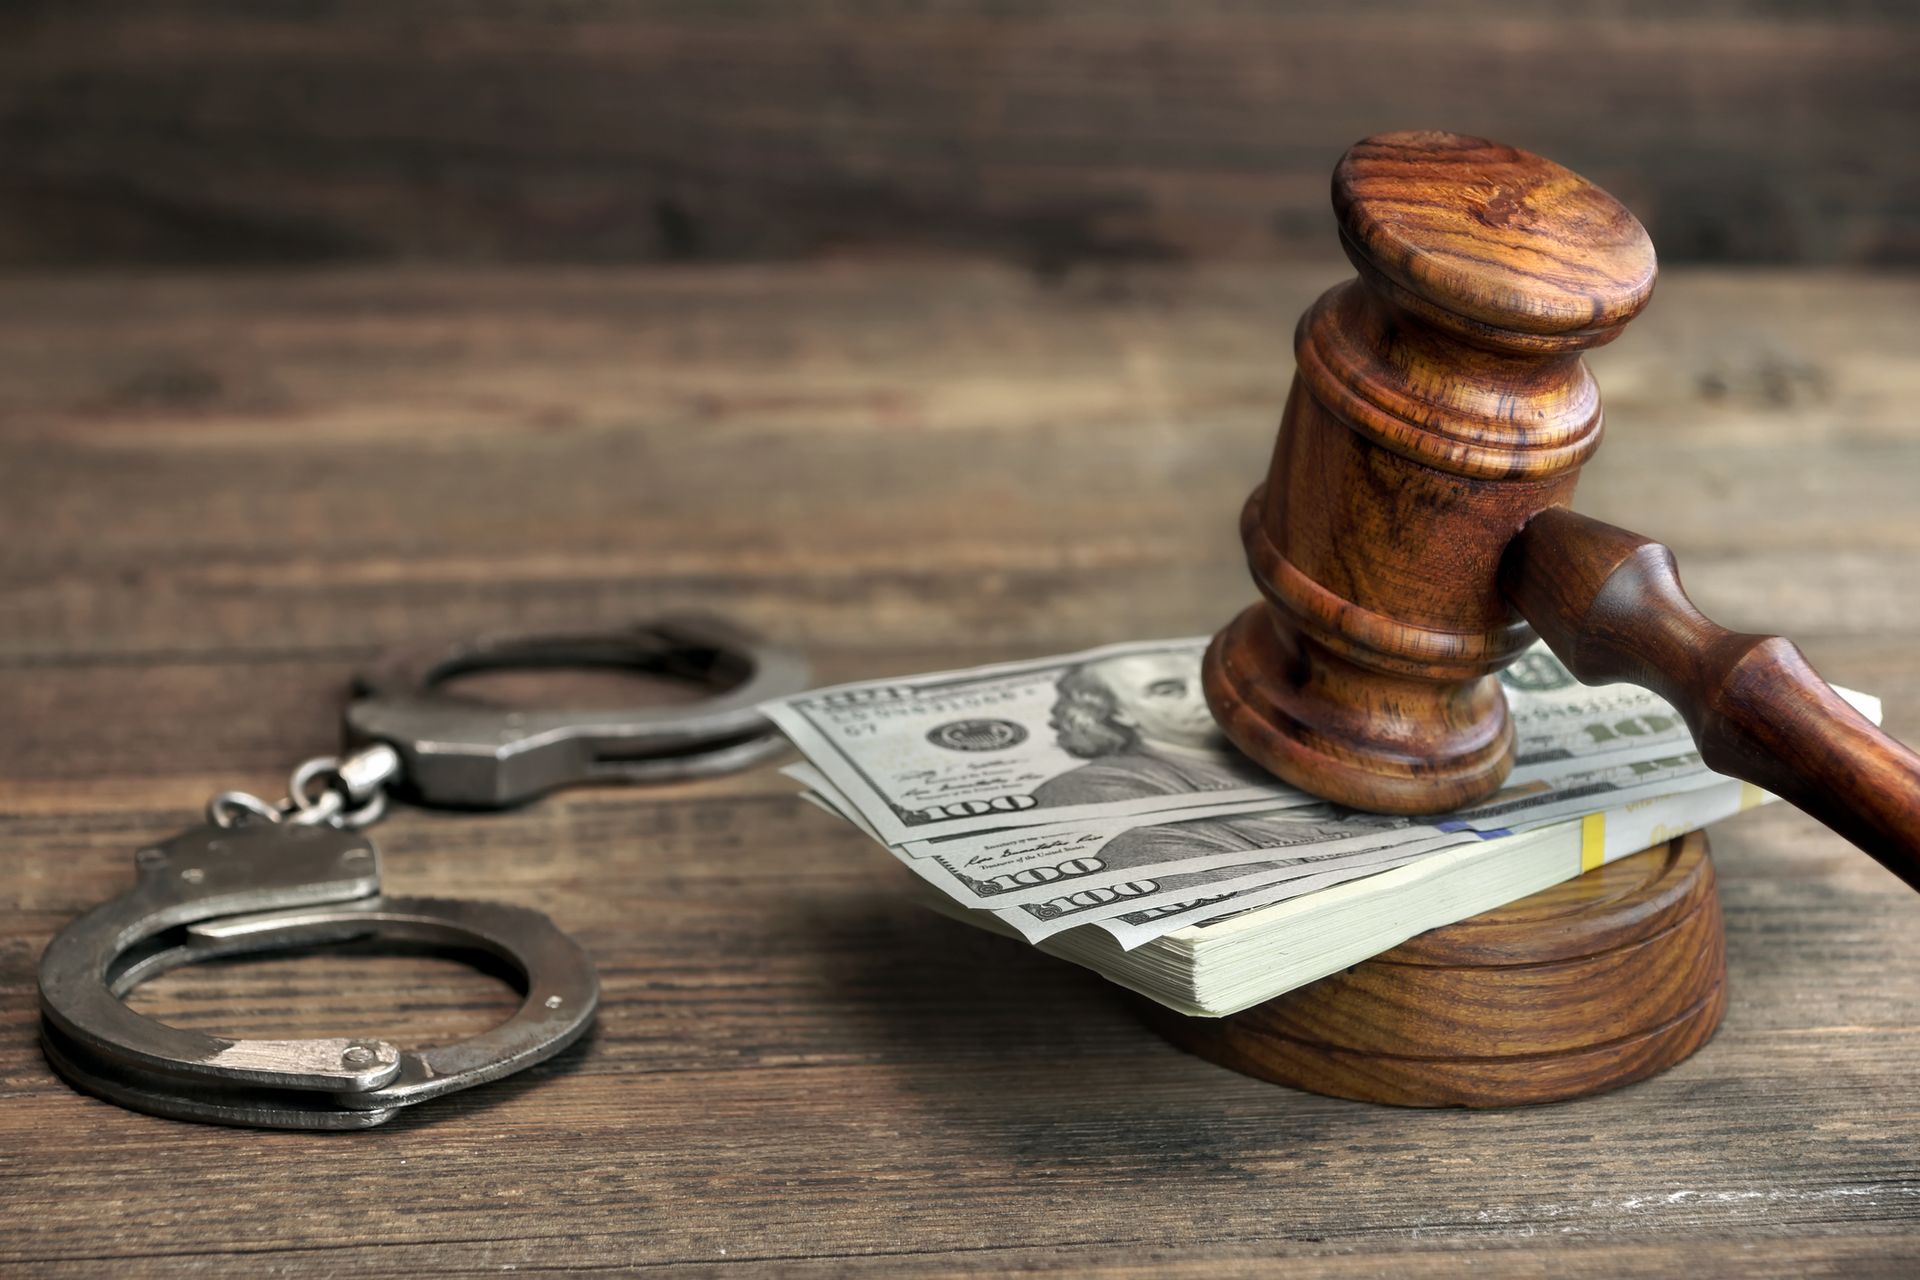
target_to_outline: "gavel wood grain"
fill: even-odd
[[[1755,783],[1793,803],[1869,853],[1915,889],[1920,889],[1920,860],[1914,856],[1915,831],[1920,829],[1920,756],[1878,730],[1816,674],[1796,645],[1780,637],[1734,633],[1705,618],[1681,588],[1672,553],[1663,544],[1557,507],[1531,519],[1510,547],[1502,567],[1502,590],[1575,674],[1586,683],[1633,682],[1661,694],[1684,715],[1705,761],[1714,770]]]
[[[1721,912],[1705,833],[1696,832],[1629,856],[1507,905],[1423,934],[1360,964],[1223,1019],[1186,1018],[1142,1001],[1148,1020],[1181,1047],[1246,1074],[1328,1095],[1402,1106],[1501,1107],[1559,1101],[1617,1088],[1674,1066],[1705,1044],[1718,1027],[1726,1006],[1726,964]]]
[[[1564,509],[1604,430],[1600,396],[1580,352],[1613,340],[1651,297],[1657,269],[1653,246],[1636,218],[1608,194],[1553,162],[1494,142],[1444,133],[1392,133],[1358,142],[1336,168],[1332,192],[1343,246],[1360,278],[1330,290],[1304,314],[1296,334],[1297,373],[1267,475],[1242,512],[1242,535],[1261,600],[1217,635],[1203,666],[1208,700],[1225,731],[1246,753],[1291,784],[1352,807],[1402,813],[1441,812],[1493,793],[1513,768],[1513,731],[1495,675],[1540,634],[1575,675],[1594,684],[1626,679],[1656,690],[1683,713],[1710,767],[1770,789],[1823,821],[1920,889],[1920,757],[1881,732],[1838,697],[1788,641],[1720,629],[1690,605],[1664,546]]]

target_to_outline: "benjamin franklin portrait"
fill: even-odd
[[[1045,806],[1092,804],[1157,796],[1191,794],[1273,784],[1273,779],[1238,753],[1217,729],[1200,689],[1197,657],[1184,653],[1145,653],[1115,656],[1071,667],[1056,681],[1056,700],[1049,720],[1061,748],[1088,763],[1045,782],[1034,790],[1035,799]]]

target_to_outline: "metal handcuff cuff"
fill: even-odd
[[[134,888],[74,920],[46,947],[39,970],[43,1045],[50,1064],[75,1087],[123,1106],[176,1119],[272,1128],[353,1129],[378,1125],[406,1106],[511,1074],[560,1052],[587,1030],[599,1001],[597,973],[587,953],[540,912],[507,904],[382,894],[378,853],[361,830],[383,816],[389,792],[435,807],[494,808],[516,805],[562,784],[594,780],[667,781],[736,771],[780,750],[783,740],[754,709],[758,702],[805,688],[808,671],[800,657],[705,619],[652,622],[618,633],[581,637],[490,638],[444,650],[396,655],[360,681],[345,714],[346,755],[309,760],[293,772],[287,799],[274,806],[246,793],[225,792],[208,803],[207,823],[138,852]],[[503,1024],[454,1045],[407,1051],[377,1039],[227,1039],[165,1024],[131,1009],[122,998],[145,980],[186,964],[223,956],[369,938],[477,950],[505,963],[521,979],[522,1004]],[[452,677],[487,669],[625,668],[691,681],[715,692],[692,706],[609,711],[506,710],[436,687]]]

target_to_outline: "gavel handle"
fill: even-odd
[[[1835,693],[1791,642],[1779,637],[1733,633],[1705,618],[1684,593],[1671,551],[1660,543],[1560,507],[1535,515],[1508,547],[1501,566],[1501,590],[1575,676],[1587,683],[1632,682],[1656,692],[1681,711],[1709,768],[1763,787],[1815,817],[1865,851],[1916,890],[1920,890],[1920,755],[1884,734]]]

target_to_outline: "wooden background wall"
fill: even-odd
[[[1059,271],[1084,262],[1331,255],[1326,176],[1345,143],[1381,128],[1434,126],[1488,134],[1549,154],[1601,181],[1643,215],[1668,261],[1896,263],[1920,261],[1920,6],[1909,0],[1589,0],[1576,4],[1455,0],[1108,0],[181,0],[7,0],[0,8],[0,264],[376,260],[611,261],[763,259],[874,251],[962,251]]]

